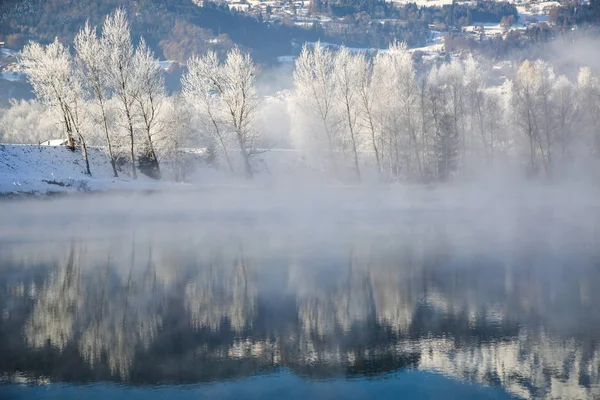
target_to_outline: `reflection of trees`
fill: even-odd
[[[62,351],[73,337],[75,329],[75,322],[80,306],[81,295],[80,288],[80,270],[75,261],[75,247],[71,245],[67,258],[57,271],[54,271],[40,292],[36,300],[32,315],[27,321],[24,330],[25,338],[32,347],[42,347],[47,344]]]
[[[410,325],[416,301],[413,287],[421,281],[418,276],[412,276],[410,263],[404,257],[402,266],[397,265],[397,260],[390,259],[385,255],[352,249],[347,268],[340,267],[333,283],[327,281],[324,283],[313,277],[315,281],[305,285],[298,300],[299,306],[299,318],[307,334],[312,333],[322,336],[338,331],[347,332],[354,326],[368,323],[372,324],[376,323],[393,331],[398,334],[407,332]],[[294,266],[306,270],[305,274],[311,274],[306,267]]]
[[[596,398],[600,397],[600,374],[598,370],[600,363],[600,348],[589,353],[573,340],[561,340],[542,333],[523,332],[515,338],[488,343],[473,343],[459,346],[453,339],[436,339],[420,341],[421,357],[419,368],[439,372],[452,377],[501,386],[511,393],[524,398],[562,398],[575,399]]]
[[[186,284],[185,291],[185,296],[187,307],[191,315],[192,325],[196,328],[206,328],[215,331],[226,321],[230,324],[232,330],[239,333],[245,328],[250,328],[254,317],[256,290],[250,277],[248,261],[244,256],[243,250],[241,248],[231,261],[229,254],[212,254],[207,266],[200,265],[196,271],[197,275]]]
[[[156,309],[160,301],[160,294],[157,290],[155,276],[149,259],[146,271],[135,271],[136,264],[133,254],[126,278],[108,262],[102,267],[89,258],[84,249],[72,245],[65,263],[61,265],[51,275],[36,299],[31,316],[24,327],[25,336],[30,345],[37,348],[44,348],[47,344],[62,352],[72,341],[76,344],[85,360],[92,366],[98,364],[103,358],[107,360],[111,373],[126,378],[138,347],[146,348],[152,340],[161,323]]]
[[[163,322],[160,313],[163,293],[156,280],[155,267],[150,256],[146,261],[146,269],[136,271],[135,254],[135,245],[134,243],[129,268],[126,276],[115,276],[114,265],[111,269],[109,254],[105,267],[90,271],[91,276],[86,281],[86,305],[85,320],[82,324],[82,332],[79,341],[79,348],[83,358],[93,366],[99,364],[105,356],[112,373],[124,378],[128,377],[137,350],[147,349],[154,339]]]
[[[581,398],[599,396],[595,391],[600,383],[600,349],[594,341],[600,326],[600,311],[595,310],[599,295],[587,283],[600,279],[591,267],[565,269],[550,262],[552,255],[531,257],[525,263],[477,257],[467,258],[453,257],[450,244],[441,256],[433,251],[416,253],[412,241],[399,245],[361,242],[350,249],[335,249],[319,259],[314,253],[302,252],[301,242],[293,243],[294,251],[287,253],[284,246],[275,258],[269,252],[246,254],[238,241],[189,249],[171,243],[104,245],[94,249],[92,244],[70,246],[62,263],[48,274],[39,289],[23,328],[27,345],[40,350],[51,347],[55,354],[71,347],[101,376],[152,382],[157,379],[194,381],[249,375],[257,371],[286,366],[300,374],[315,377],[380,373],[406,367],[437,371],[461,379],[502,386],[518,396]],[[34,281],[25,268],[23,282]],[[7,331],[0,325],[0,342]],[[18,281],[13,287],[28,287]],[[0,298],[0,305],[10,303]]]

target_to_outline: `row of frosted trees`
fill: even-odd
[[[136,49],[132,43],[128,22],[123,10],[118,10],[106,19],[102,28],[102,35],[98,36],[95,28],[86,24],[74,39],[74,54],[57,40],[46,46],[31,42],[25,47],[21,56],[21,62],[37,97],[54,111],[63,128],[69,147],[81,147],[86,164],[86,173],[91,173],[86,139],[90,137],[90,131],[101,130],[115,177],[118,176],[117,163],[118,156],[129,156],[131,163],[131,176],[137,178],[135,156],[144,157],[156,175],[160,173],[155,148],[155,137],[164,121],[158,120],[165,95],[162,71],[153,54],[142,38]]]
[[[105,147],[115,178],[119,173],[119,166],[129,166],[131,177],[137,178],[137,167],[150,176],[160,179],[160,158],[177,158],[182,147],[189,144],[208,143],[233,171],[240,159],[245,176],[252,177],[250,158],[260,137],[254,127],[258,105],[258,97],[254,82],[255,74],[252,59],[237,49],[231,50],[222,63],[213,52],[189,59],[187,72],[182,78],[182,93],[168,97],[165,89],[163,72],[159,62],[142,38],[137,46],[133,46],[128,20],[123,9],[118,9],[106,18],[99,34],[97,29],[86,24],[74,39],[73,51],[57,40],[46,46],[31,42],[23,49],[20,59],[38,100],[45,104],[61,127],[70,149],[80,148],[85,162],[86,173],[91,174],[88,152],[89,142]]]
[[[305,46],[296,61],[293,88],[285,100],[292,123],[290,132],[281,132],[282,137],[291,136],[293,145],[309,167],[342,180],[376,179],[386,181],[414,181],[427,182],[469,177],[478,172],[499,167],[513,167],[534,175],[552,176],[575,164],[582,165],[600,158],[600,85],[589,69],[582,67],[576,80],[556,75],[547,63],[526,61],[515,72],[513,77],[500,87],[487,87],[487,71],[472,57],[445,63],[417,72],[410,51],[402,44],[395,44],[373,56],[342,48],[334,52],[317,42],[314,46]],[[167,96],[160,64],[142,38],[134,47],[125,13],[118,9],[106,19],[100,31],[86,24],[75,38],[73,51],[57,41],[45,46],[31,42],[22,52],[21,61],[38,99],[52,112],[63,131],[71,148],[81,148],[86,164],[86,172],[91,173],[87,147],[89,143],[105,147],[115,176],[129,168],[135,179],[137,167],[156,179],[161,176],[160,163],[182,157],[181,147],[203,147],[211,157],[233,173],[241,173],[249,178],[253,176],[252,157],[267,147],[259,124],[276,126],[278,121],[263,120],[269,103],[260,101],[255,82],[256,69],[250,56],[234,48],[222,60],[213,51],[189,58],[180,93]]]
[[[564,76],[556,76],[550,66],[543,62],[524,62],[512,78],[501,87],[487,88],[486,72],[472,56],[462,61],[456,60],[433,67],[426,73],[417,73],[410,53],[404,45],[396,44],[372,57],[343,48],[334,53],[318,43],[313,48],[305,47],[297,60],[290,106],[293,141],[309,163],[336,176],[360,178],[366,175],[375,176],[385,180],[433,181],[466,176],[501,163],[522,168],[529,173],[550,175],[575,160],[590,160],[600,155],[600,87],[588,68],[581,69],[576,84]]]

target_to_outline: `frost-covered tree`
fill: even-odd
[[[135,101],[135,109],[140,118],[144,133],[143,138],[144,143],[142,156],[145,166],[148,173],[155,178],[160,178],[160,172],[159,161],[155,147],[155,136],[161,133],[164,128],[161,119],[162,110],[166,95],[164,85],[164,78],[162,70],[152,51],[148,47],[144,39],[142,38],[136,50],[133,65],[137,88],[133,93]]]
[[[507,152],[510,145],[510,137],[507,135],[508,129],[506,120],[507,116],[507,102],[506,96],[496,91],[486,91],[483,97],[482,109],[483,129],[483,133],[482,140],[486,142],[488,151],[486,154],[490,165],[493,165],[498,155]]]
[[[577,80],[578,99],[581,107],[582,133],[583,139],[587,146],[596,157],[600,157],[600,83],[597,77],[593,76],[592,72],[590,68],[585,67],[580,69]]]
[[[362,139],[359,122],[359,88],[361,75],[365,69],[366,63],[363,55],[354,55],[349,52],[347,48],[343,47],[336,53],[334,60],[334,66],[336,85],[336,101],[338,108],[337,112],[341,114],[340,119],[343,129],[343,140],[349,144],[352,154],[353,162],[357,177],[360,181],[361,174],[360,171],[358,150],[361,145]]]
[[[462,63],[458,60],[454,60],[449,63],[444,64],[439,68],[437,81],[441,88],[445,106],[445,119],[442,131],[445,132],[443,147],[447,157],[454,151],[453,146],[458,145],[457,155],[454,163],[456,163],[455,170],[459,170],[460,167],[464,167],[467,155],[468,140],[465,136],[464,131],[465,103],[464,78],[464,71]],[[462,165],[457,165],[462,160]]]
[[[430,94],[428,84],[428,76],[423,74],[417,78],[417,120],[416,122],[420,137],[420,145],[422,157],[424,177],[424,180],[429,180],[434,174],[435,168],[432,160],[433,154],[431,150],[433,147],[433,139],[432,130],[433,126],[429,108]]]
[[[382,84],[378,95],[382,96],[385,101],[380,106],[384,115],[384,135],[388,153],[387,161],[393,178],[398,177],[402,170],[405,176],[416,175],[423,179],[423,170],[415,119],[416,119],[417,94],[416,77],[411,55],[404,43],[395,43],[390,45],[388,51],[378,56],[375,61],[375,72]],[[416,174],[412,171],[416,170]]]
[[[22,101],[10,100],[10,108],[3,111],[0,117],[0,141],[7,143],[36,144],[53,137],[57,129],[63,123],[57,123],[54,110],[35,100],[20,100]]]
[[[75,59],[75,67],[88,98],[100,111],[99,119],[103,130],[106,142],[108,154],[113,171],[114,176],[118,177],[116,165],[116,160],[111,139],[111,133],[109,129],[107,102],[109,94],[107,68],[108,58],[107,49],[99,39],[96,32],[96,27],[91,27],[87,21],[74,39]]]
[[[473,56],[468,56],[464,63],[465,109],[466,116],[465,121],[466,128],[465,135],[469,137],[467,141],[471,144],[471,150],[477,149],[476,143],[481,143],[481,148],[487,164],[492,162],[492,146],[490,138],[491,132],[489,132],[485,125],[486,97],[486,86],[484,77],[479,64]]]
[[[452,103],[446,99],[448,95],[447,87],[443,79],[439,75],[439,70],[434,66],[428,75],[427,84],[427,100],[426,107],[429,111],[429,115],[431,119],[431,128],[430,132],[432,145],[432,159],[434,164],[433,168],[436,174],[437,179],[442,180],[446,180],[456,171],[458,162],[459,145],[458,134],[455,124],[455,119],[452,115],[449,107]]]
[[[379,95],[386,84],[383,79],[379,79],[374,73],[373,64],[360,54],[357,62],[360,63],[360,68],[357,68],[356,89],[356,93],[358,106],[358,123],[360,128],[368,138],[366,148],[373,152],[375,157],[377,172],[380,177],[382,173],[381,149],[382,134],[381,107],[385,100],[382,96]]]
[[[330,165],[335,175],[339,174],[336,157],[339,146],[339,119],[335,112],[335,97],[337,81],[334,77],[334,56],[318,41],[312,49],[305,45],[296,61],[294,76],[294,92],[292,102],[294,110],[294,119],[292,135],[296,144],[300,147],[307,157],[316,158],[323,166],[326,162]],[[325,151],[325,158],[321,152],[323,147]]]
[[[215,52],[209,52],[201,57],[192,57],[188,62],[188,73],[182,77],[182,86],[185,97],[198,109],[203,125],[221,148],[230,168],[234,170],[230,157],[233,151],[232,144],[236,145],[242,161],[245,175],[250,179],[253,174],[250,158],[259,151],[258,147],[261,138],[260,134],[255,128],[255,122],[258,114],[259,100],[255,84],[255,66],[250,56],[235,48],[227,54],[225,61],[220,63]]]
[[[49,106],[55,108],[64,127],[69,147],[75,148],[76,142],[74,137],[77,136],[77,144],[81,146],[85,164],[85,172],[91,175],[86,144],[83,129],[84,121],[86,116],[82,109],[84,107],[83,90],[77,75],[74,70],[71,56],[68,49],[57,40],[46,46],[31,42],[25,46],[20,57],[20,61],[32,86],[37,98]]]
[[[548,174],[553,162],[553,152],[555,132],[554,117],[554,106],[551,97],[556,78],[552,68],[548,63],[538,60],[534,65],[540,76],[538,93],[541,123],[540,124],[541,131],[539,135],[540,146],[540,150],[544,167]]]
[[[168,131],[164,130],[159,134],[155,141],[157,151],[161,158],[167,160],[173,172],[173,177],[177,183],[184,181],[193,167],[189,155],[184,148],[192,147],[197,141],[193,139],[196,134],[194,127],[192,127],[191,118],[193,112],[189,109],[188,105],[184,98],[176,95],[172,96],[165,100],[164,106],[164,112],[162,118],[164,125],[169,127]]]
[[[537,149],[540,142],[538,126],[540,125],[539,116],[538,94],[541,83],[541,79],[540,74],[534,64],[529,61],[525,61],[519,68],[515,77],[511,85],[511,104],[513,120],[516,125],[527,138],[529,154],[528,167],[531,173],[536,172],[538,167],[538,154]]]
[[[545,172],[549,175],[552,158],[552,150],[555,130],[553,114],[554,114],[551,94],[555,78],[552,70],[546,63],[525,61],[520,66],[511,85],[511,102],[513,119],[517,126],[525,135],[528,141],[529,155],[529,168],[531,173],[536,173],[540,164]]]
[[[577,96],[576,86],[570,82],[567,77],[563,75],[556,80],[552,88],[551,99],[554,109],[553,121],[556,132],[555,145],[562,163],[568,162],[573,159],[573,151],[575,145],[581,143],[577,138],[577,134],[580,123],[580,111]]]
[[[124,9],[118,9],[107,17],[103,24],[101,40],[107,54],[106,72],[110,89],[118,100],[119,110],[124,121],[129,139],[129,153],[133,179],[137,178],[135,160],[135,134],[134,130],[135,120],[135,103],[138,87],[134,67],[134,48],[131,39],[129,24]]]
[[[223,106],[225,110],[225,122],[234,133],[247,177],[253,177],[250,161],[251,156],[257,153],[260,135],[255,129],[255,125],[259,104],[258,94],[255,84],[255,66],[249,54],[244,54],[236,48],[229,52],[218,76],[221,80],[214,83],[214,88],[220,97]]]
[[[182,76],[182,93],[187,102],[192,106],[196,113],[195,119],[203,133],[210,138],[209,148],[213,143],[225,160],[230,172],[234,173],[234,169],[230,154],[231,149],[230,138],[227,133],[222,114],[219,102],[219,98],[213,90],[212,86],[211,75],[219,72],[219,61],[215,52],[208,52],[203,57],[194,56],[189,59],[187,65],[188,72]]]

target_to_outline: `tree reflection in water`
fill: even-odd
[[[465,248],[444,236],[444,232],[429,233],[368,236],[325,244],[299,234],[283,238],[270,231],[231,234],[222,232],[190,239],[140,236],[126,240],[78,239],[55,245],[18,245],[2,257],[0,304],[3,316],[0,326],[1,373],[7,376],[19,371],[31,376],[71,382],[107,380],[147,383],[199,382],[240,377],[285,367],[305,377],[372,376],[404,368],[436,371],[458,379],[499,386],[516,395],[526,397],[600,397],[600,348],[596,340],[599,326],[598,293],[591,288],[600,280],[594,262],[596,249],[574,255],[524,242],[511,251]]]

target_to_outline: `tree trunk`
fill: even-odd
[[[137,179],[137,176],[135,162],[134,141],[134,130],[132,122],[130,113],[128,109],[126,109],[126,114],[128,121],[129,126],[130,146],[130,156],[131,160],[132,176],[133,179]]]
[[[110,160],[113,171],[114,177],[118,177],[118,173],[116,168],[116,164],[114,156],[112,149],[112,145],[110,139],[109,131],[107,121],[106,115],[103,103],[101,99],[101,105],[102,115],[106,138],[109,155]]]
[[[348,125],[350,132],[352,143],[353,154],[354,158],[354,162],[357,175],[359,182],[361,179],[361,175],[358,160],[358,155],[356,145],[355,135],[352,122],[350,105],[347,97],[346,99],[346,108],[348,120]]]
[[[350,131],[352,143],[352,147],[354,160],[355,169],[357,174],[357,177],[360,182],[361,179],[361,175],[359,166],[357,149],[356,144],[355,136],[352,127],[350,127]]]
[[[410,112],[410,106],[407,110],[408,122],[408,128],[410,139],[413,143],[415,156],[416,158],[418,168],[419,176],[422,182],[425,181],[422,163],[418,146],[418,142],[416,137],[415,130],[412,124],[412,115]]]
[[[381,179],[382,172],[381,167],[381,162],[380,158],[379,151],[376,141],[376,133],[370,108],[369,109],[368,101],[363,94],[363,100],[364,108],[366,112],[366,117],[368,121],[370,130],[371,138],[371,144],[373,148],[375,155],[377,166],[377,170],[379,178]]]
[[[245,169],[245,172],[246,178],[251,179],[253,176],[252,170],[249,158],[243,139],[242,135],[239,131],[237,134],[238,142],[243,160]]]
[[[150,131],[151,127],[147,125],[147,130],[148,144],[150,148],[150,152],[152,159],[153,165],[156,169],[155,176],[153,176],[157,179],[160,179],[161,177],[160,167],[158,159],[153,145],[152,142]]]
[[[79,135],[79,138],[81,142],[82,146],[83,153],[86,169],[86,174],[90,175],[91,177],[91,174],[88,156],[87,147],[85,141],[81,135]]]
[[[373,125],[371,117],[369,112],[369,122],[371,133],[371,140],[376,159],[378,176],[381,178],[382,173],[381,166],[381,162],[379,152],[379,150],[377,146],[375,134],[375,129]]]
[[[67,138],[67,146],[70,150],[74,151],[75,148],[75,144],[72,132],[72,127],[69,118],[69,114],[67,110],[63,110],[65,127]]]
[[[334,173],[336,177],[340,177],[339,176],[337,165],[333,148],[333,145],[329,131],[325,121],[325,125],[327,140],[328,150],[331,160]]]
[[[91,173],[88,156],[87,147],[85,140],[82,134],[81,135],[80,127],[78,123],[78,117],[75,115],[73,115],[73,111],[68,107],[66,108],[70,129],[72,130],[74,128],[82,147],[83,156],[85,163],[85,172],[87,175],[91,175]],[[68,135],[71,136],[73,135]]]

